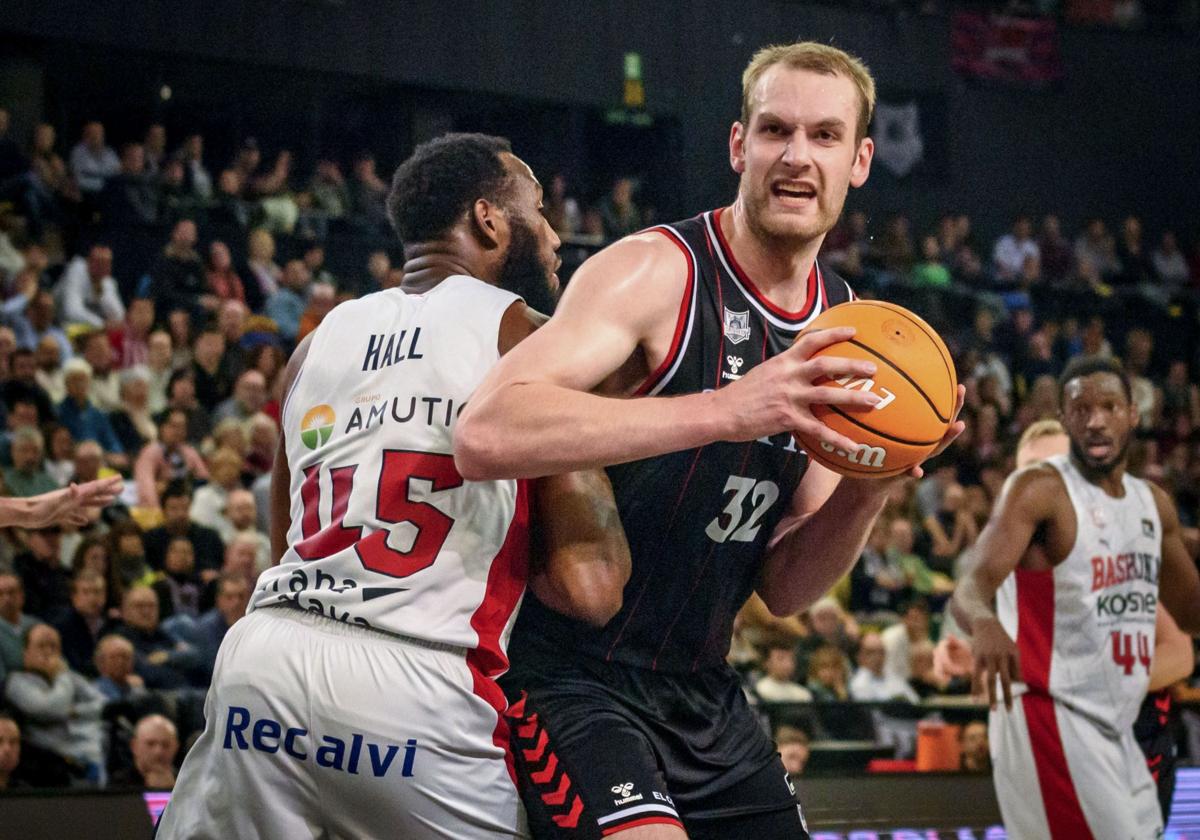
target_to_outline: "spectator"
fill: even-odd
[[[251,491],[239,488],[229,494],[225,517],[229,525],[228,535],[221,534],[227,545],[236,540],[251,540],[255,546],[255,567],[256,575],[265,570],[270,564],[270,539],[258,529],[258,516],[257,503]]]
[[[257,476],[270,471],[273,466],[274,458],[278,450],[279,428],[274,419],[260,412],[249,421],[249,445],[247,453],[247,466],[252,475]]]
[[[58,485],[45,469],[43,464],[44,450],[44,440],[41,432],[34,428],[26,426],[15,430],[12,434],[11,452],[13,464],[3,470],[4,483],[10,495],[23,498],[37,495],[59,489]]]
[[[902,568],[886,551],[890,522],[881,516],[875,522],[859,560],[851,570],[851,607],[857,613],[894,613],[908,589],[907,579]]]
[[[158,438],[158,430],[149,411],[149,377],[144,368],[135,368],[124,371],[120,378],[120,391],[121,409],[110,416],[110,423],[125,452],[142,452],[144,447]]]
[[[804,731],[787,725],[778,727],[774,737],[779,754],[788,776],[793,778],[802,775],[810,755],[810,739]]]
[[[206,330],[196,337],[192,370],[195,380],[195,396],[204,406],[215,406],[228,397],[231,390],[233,377],[226,356],[225,340],[222,334],[214,330]]]
[[[144,536],[139,526],[131,520],[125,520],[114,524],[107,536],[110,561],[109,576],[109,600],[117,605],[116,618],[120,619],[120,605],[129,590],[137,586],[151,586],[158,581],[161,574],[147,563]]]
[[[187,686],[189,682],[188,676],[200,664],[197,652],[190,644],[172,639],[159,625],[159,599],[154,590],[146,586],[135,586],[126,593],[122,603],[122,623],[115,631],[133,643],[135,654],[135,669],[150,689],[175,689]]]
[[[97,329],[103,328],[116,329],[125,317],[126,313],[116,282],[112,275],[113,255],[111,248],[102,244],[95,244],[89,250],[87,256],[77,256],[68,263],[59,286],[62,314],[65,323],[83,325]]]
[[[28,402],[34,406],[37,425],[48,423],[57,418],[50,397],[38,382],[36,356],[31,350],[16,349],[10,359],[10,378],[0,385],[0,400],[10,413],[17,401]]]
[[[12,778],[20,762],[21,756],[21,735],[20,728],[14,720],[5,714],[0,713],[0,792],[8,790],[19,785],[19,780]]]
[[[167,314],[167,329],[171,339],[173,348],[172,367],[178,369],[189,368],[193,362],[192,347],[193,335],[191,314],[185,309],[176,309]]]
[[[1190,272],[1186,261],[1178,246],[1176,236],[1173,231],[1168,230],[1163,232],[1159,245],[1151,254],[1154,271],[1168,289],[1176,292],[1188,284],[1190,277]]]
[[[388,225],[385,205],[389,188],[388,184],[376,173],[376,161],[372,154],[365,152],[356,157],[353,167],[353,177],[348,187],[350,199],[350,215],[352,223],[365,230],[376,233],[386,230]]]
[[[50,337],[59,345],[59,361],[69,360],[73,354],[73,348],[65,333],[58,325],[56,319],[56,307],[53,295],[48,290],[41,290],[34,295],[24,313],[24,322],[20,330],[23,336],[21,346],[40,348],[43,338]]]
[[[250,281],[245,285],[246,303],[255,311],[278,290],[282,271],[274,260],[276,247],[274,239],[269,231],[258,227],[249,234],[247,250],[248,252],[247,265]]]
[[[230,627],[245,615],[252,587],[242,575],[224,571],[216,581],[215,606],[196,620],[191,639],[199,651],[210,679],[219,647]]]
[[[108,230],[115,236],[126,231],[149,228],[158,222],[160,213],[159,198],[153,174],[147,170],[144,146],[137,143],[128,143],[122,148],[120,171],[107,180],[100,198],[104,220]]]
[[[209,230],[216,230],[221,238],[235,238],[243,235],[250,222],[252,208],[244,198],[245,180],[238,170],[230,168],[221,172],[218,177],[216,191],[207,214]]]
[[[70,591],[70,608],[54,623],[60,634],[64,653],[70,667],[77,672],[91,678],[97,677],[95,662],[96,645],[106,623],[105,610],[107,598],[107,584],[102,574],[96,570],[82,569],[71,578]]]
[[[1014,221],[1011,231],[997,241],[993,253],[993,266],[998,280],[1016,280],[1021,273],[1027,259],[1031,257],[1040,260],[1040,252],[1038,244],[1034,239],[1032,222],[1028,216],[1020,215]]]
[[[106,334],[99,330],[82,333],[77,340],[81,357],[89,364],[91,371],[90,397],[93,404],[100,410],[107,413],[120,409],[120,393],[119,376],[112,347]]]
[[[196,490],[189,513],[192,521],[216,530],[227,545],[233,533],[229,520],[224,516],[230,494],[241,487],[241,478],[245,459],[239,452],[223,447],[216,450],[208,459],[210,481]]]
[[[326,254],[325,247],[317,242],[308,244],[303,253],[303,261],[308,269],[314,283],[327,283],[336,290],[338,281],[328,268],[326,262]]]
[[[174,786],[176,778],[174,759],[179,747],[178,737],[175,725],[166,717],[160,714],[152,714],[141,718],[137,723],[130,745],[133,758],[133,766],[114,773],[110,781],[111,786],[157,790],[171,790]]]
[[[849,691],[854,700],[863,702],[903,700],[913,703],[918,702],[918,697],[909,684],[884,670],[886,654],[883,640],[879,633],[871,632],[864,635],[858,653],[858,667],[849,685]]]
[[[292,157],[290,150],[283,149],[279,152],[270,170],[250,177],[249,184],[252,197],[258,198],[258,205],[266,227],[270,230],[277,233],[291,234],[296,225],[299,209],[294,199],[288,191],[288,183],[291,171]]]
[[[932,539],[931,553],[934,564],[940,571],[950,572],[958,556],[973,545],[979,532],[965,505],[965,489],[956,482],[946,487],[937,513],[926,518],[923,524]]]
[[[55,406],[66,397],[65,377],[62,365],[62,347],[54,336],[46,335],[37,344],[35,355],[36,366],[35,381],[44,391]],[[53,415],[58,416],[56,410]]]
[[[955,683],[954,679],[938,672],[935,660],[935,647],[932,641],[927,638],[913,644],[910,650],[910,675],[909,684],[921,699],[940,694],[958,694],[967,693],[967,687],[960,682]]]
[[[1142,239],[1142,223],[1136,216],[1130,215],[1123,220],[1121,234],[1116,247],[1117,258],[1121,265],[1121,280],[1127,284],[1151,287],[1156,285],[1157,280],[1152,259],[1145,249]]]
[[[195,568],[195,551],[191,542],[186,536],[177,536],[169,540],[163,564],[163,574],[153,586],[160,603],[160,615],[163,621],[165,631],[171,636],[187,638],[190,634],[187,630],[178,633],[180,628],[191,628],[200,614],[201,584]]]
[[[0,456],[5,464],[11,466],[13,462],[12,451],[13,439],[16,432],[21,429],[31,429],[35,431],[39,428],[39,419],[36,403],[23,399],[14,402],[9,410],[5,421],[6,429],[0,436]]]
[[[891,520],[887,552],[890,562],[903,570],[909,585],[913,592],[922,596],[936,596],[944,601],[953,590],[953,582],[946,574],[932,570],[920,556],[914,553],[915,539],[912,522],[904,517],[897,517]]]
[[[81,484],[101,478],[107,478],[117,475],[116,471],[104,465],[104,452],[96,441],[89,440],[78,443],[75,448],[74,463],[74,475],[73,479],[76,483]]]
[[[154,418],[160,426],[166,419],[170,411],[181,411],[187,416],[187,428],[186,439],[191,442],[198,443],[206,438],[212,430],[212,424],[208,410],[199,401],[196,394],[194,372],[190,370],[176,370],[172,373],[168,382],[167,399],[167,407]]]
[[[96,645],[94,669],[98,675],[92,684],[110,703],[139,698],[147,693],[144,679],[134,671],[135,663],[135,650],[133,644],[125,637],[116,633],[109,633],[101,638]]]
[[[877,258],[882,267],[899,277],[907,276],[914,263],[915,252],[908,218],[901,214],[890,218],[881,241]]]
[[[1121,266],[1116,254],[1115,242],[1109,233],[1103,219],[1093,218],[1087,222],[1085,229],[1075,241],[1075,260],[1081,267],[1085,260],[1097,270],[1101,276],[1107,279],[1115,276],[1121,272]]]
[[[351,206],[351,196],[340,167],[334,160],[322,159],[317,162],[315,173],[309,185],[308,191],[312,198],[314,208],[322,213],[330,220],[340,220],[346,216]]]
[[[936,237],[930,235],[922,238],[922,260],[913,268],[911,280],[914,285],[929,288],[948,288],[952,279],[948,268],[940,262],[940,250]]]
[[[146,445],[137,458],[134,471],[139,506],[158,509],[161,493],[169,483],[186,481],[205,480],[209,477],[207,467],[198,452],[187,441],[187,414],[180,410],[168,409],[158,430],[158,440]]]
[[[624,176],[615,180],[609,193],[602,201],[599,208],[605,238],[612,241],[636,232],[642,229],[644,225],[641,211],[633,200],[634,181]]]
[[[246,582],[249,587],[253,588],[257,580],[259,573],[257,567],[257,552],[259,544],[256,538],[245,535],[236,535],[226,548],[221,573],[238,577]]]
[[[164,524],[147,532],[144,537],[145,550],[150,566],[156,569],[162,568],[169,542],[172,538],[182,536],[188,538],[194,546],[196,563],[203,581],[207,582],[217,576],[224,552],[224,548],[217,531],[190,521],[191,492],[185,484],[176,482],[167,486],[161,497]]]
[[[245,303],[245,290],[241,279],[233,266],[232,256],[228,247],[224,242],[217,240],[212,242],[209,248],[209,259],[207,275],[208,289],[209,293],[220,301],[232,300]]]
[[[885,671],[888,676],[906,682],[912,675],[911,668],[910,653],[913,646],[930,638],[930,622],[929,607],[924,599],[914,598],[906,606],[902,614],[902,621],[885,629],[881,635],[885,650]]]
[[[369,293],[386,287],[388,275],[392,268],[390,258],[387,252],[382,250],[372,251],[369,256],[367,264],[367,273],[368,277],[367,286],[363,293]]]
[[[337,304],[336,295],[334,287],[327,283],[312,283],[308,305],[301,318],[296,338],[298,342],[318,327],[323,319]]]
[[[149,354],[148,341],[156,319],[154,305],[151,300],[139,298],[132,301],[128,309],[125,322],[109,332],[108,338],[112,346],[117,367],[123,370],[148,363]]]
[[[105,128],[100,122],[89,122],[83,128],[81,141],[73,149],[70,155],[70,169],[75,182],[83,195],[95,198],[102,191],[107,180],[118,173],[121,166],[120,161],[115,152],[105,144]]]
[[[238,378],[234,387],[233,395],[218,406],[213,414],[213,420],[218,423],[226,419],[245,421],[249,420],[263,408],[267,400],[267,383],[262,373],[254,368],[243,372]]]
[[[187,137],[177,154],[184,167],[184,184],[187,190],[198,200],[202,202],[208,202],[213,193],[212,176],[203,164],[203,136],[199,134],[192,134]]]
[[[307,267],[302,260],[291,260],[285,266],[279,289],[265,302],[264,313],[278,325],[279,333],[288,344],[294,343],[299,332],[300,322],[306,307],[308,289],[311,279]]]
[[[837,648],[830,644],[817,649],[809,659],[807,686],[814,699],[819,702],[837,702],[849,699],[847,687],[848,670],[844,654]]]
[[[172,364],[172,344],[170,334],[163,330],[156,330],[147,337],[147,360],[143,370],[147,376],[148,386],[148,407],[154,417],[166,408],[169,384],[174,371]]]
[[[543,214],[557,233],[561,236],[570,236],[579,231],[582,221],[581,212],[577,201],[567,194],[567,178],[559,172],[552,177],[550,187],[545,196]]]
[[[100,719],[105,699],[82,676],[70,670],[62,656],[59,633],[47,624],[35,624],[26,635],[22,670],[9,675],[5,693],[9,703],[23,716],[26,726],[24,736],[29,744],[55,754],[67,764],[74,778],[90,784],[104,784],[104,762],[103,736]]]
[[[215,308],[215,298],[208,294],[208,284],[204,264],[195,249],[198,238],[196,223],[188,218],[175,223],[169,242],[149,269],[150,281],[148,296],[154,301],[157,312],[170,312],[177,309],[189,312],[196,318],[202,317],[205,311]]]
[[[25,607],[31,614],[49,623],[59,618],[70,602],[69,577],[61,562],[61,533],[59,525],[50,525],[45,527],[19,531],[25,549],[14,558],[13,565],[23,582],[25,597]]]
[[[45,469],[58,486],[65,487],[73,480],[75,472],[74,460],[75,442],[68,429],[64,426],[57,424],[52,424],[46,428],[49,451],[45,463]]]
[[[94,406],[91,400],[91,366],[83,359],[73,359],[64,366],[64,373],[67,395],[59,405],[58,411],[61,422],[66,426],[77,441],[93,440],[99,443],[112,465],[118,467],[127,465],[128,461],[106,415]]]
[[[794,681],[796,670],[796,658],[792,647],[786,643],[775,643],[768,647],[764,663],[765,675],[755,683],[755,692],[759,698],[765,702],[810,702],[813,698],[812,692]]]
[[[1071,243],[1062,233],[1059,217],[1049,213],[1043,218],[1041,232],[1037,245],[1040,256],[1040,262],[1043,273],[1048,280],[1057,283],[1065,280],[1072,275],[1074,268],[1074,258]]]
[[[43,222],[62,219],[64,206],[78,205],[81,197],[80,192],[73,180],[64,161],[56,152],[56,132],[53,126],[42,122],[35,127],[30,158],[30,181],[33,188],[32,195],[37,206],[30,208],[29,234],[36,240],[42,239],[44,233]]]
[[[0,325],[12,330],[18,347],[30,350],[37,342],[28,319],[28,311],[31,303],[36,299],[39,289],[38,272],[27,265],[11,275],[11,281],[7,284],[11,290],[11,295],[0,304]],[[0,267],[0,280],[4,279],[5,271]]]
[[[0,569],[0,685],[6,675],[22,667],[24,639],[29,629],[39,622],[35,617],[24,612],[25,602],[25,592],[22,580],[16,573]]]
[[[160,123],[155,123],[148,126],[143,145],[146,171],[154,175],[160,174],[167,159],[166,151],[167,145],[166,128]]]
[[[989,746],[987,724],[982,721],[973,721],[966,724],[960,732],[961,760],[960,768],[963,772],[974,773],[991,773],[990,751]]]

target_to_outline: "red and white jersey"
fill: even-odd
[[[1101,488],[1087,481],[1065,455],[1046,460],[1062,474],[1078,525],[1075,543],[1066,559],[1048,572],[1019,569],[1007,578],[997,593],[997,613],[1007,632],[1017,641],[1025,685],[1017,689],[1046,695],[1117,734],[1130,731],[1146,693],[1154,647],[1161,546],[1161,524],[1154,498],[1147,482],[1125,474],[1121,499],[1108,496]]]
[[[504,648],[527,579],[528,517],[524,484],[516,481],[465,482],[456,470],[452,453],[453,432],[464,403],[499,357],[497,347],[500,319],[517,296],[467,276],[451,276],[423,295],[413,295],[394,288],[341,304],[328,314],[312,337],[308,355],[284,405],[281,417],[291,478],[291,526],[283,562],[261,574],[250,609],[285,603],[334,619],[472,651],[484,674],[492,675],[506,668]]]

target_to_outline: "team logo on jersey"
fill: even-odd
[[[622,784],[612,786],[610,790],[618,798],[614,800],[614,804],[619,806],[643,800],[643,795],[639,793],[633,795],[634,783],[627,782]]]
[[[751,332],[749,318],[749,310],[741,312],[734,312],[724,307],[724,332],[726,339],[733,344],[737,344],[749,339]]]
[[[1143,534],[1146,537],[1153,538],[1155,534],[1155,530],[1153,522],[1148,519],[1142,519],[1141,522]]]
[[[300,424],[300,432],[301,440],[308,449],[313,450],[328,442],[334,430],[336,416],[331,406],[324,404],[311,407],[304,415]]]
[[[725,362],[730,366],[730,371],[722,371],[722,379],[732,380],[736,380],[740,378],[739,370],[743,366],[744,362],[743,358],[731,354],[726,356]]]
[[[611,788],[611,792],[620,797],[627,797],[632,791],[634,784],[628,781],[627,783],[616,785]]]

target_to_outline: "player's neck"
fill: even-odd
[[[426,243],[416,243],[405,246],[404,277],[401,288],[407,292],[417,294],[427,292],[448,277],[458,275],[470,276],[495,285],[495,268],[455,240],[451,239]]]
[[[797,311],[803,308],[807,298],[808,280],[824,237],[801,243],[785,240],[769,240],[755,233],[747,218],[745,205],[739,197],[727,212],[721,213],[719,222],[723,233],[735,258],[759,290],[775,304],[788,311]]]
[[[1083,477],[1090,483],[1097,486],[1107,495],[1114,498],[1120,498],[1124,496],[1123,479],[1126,470],[1126,462],[1122,461],[1110,470],[1104,471],[1093,468],[1084,463],[1072,453],[1070,457],[1073,464]]]

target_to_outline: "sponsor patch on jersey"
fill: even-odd
[[[331,406],[324,404],[311,407],[303,416],[300,425],[300,436],[303,443],[308,449],[313,450],[328,442],[333,432],[336,421],[336,416]]]
[[[749,339],[751,332],[749,320],[749,310],[741,312],[734,312],[726,307],[724,311],[724,334],[726,339],[735,345]]]

